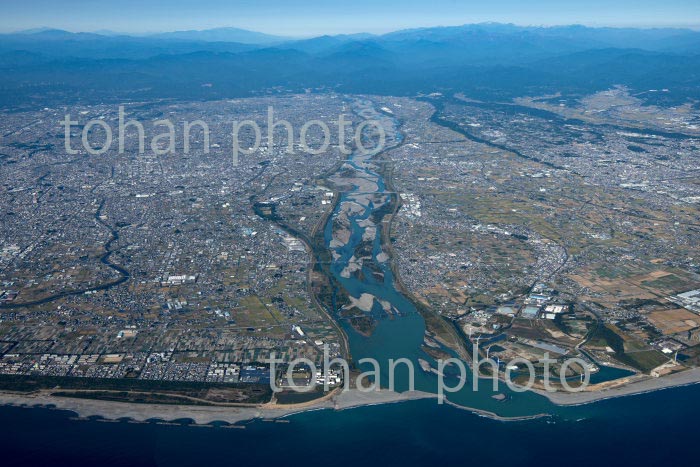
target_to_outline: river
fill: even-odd
[[[398,195],[388,191],[377,157],[379,150],[365,151],[360,149],[350,155],[345,163],[331,180],[335,185],[353,187],[340,193],[335,210],[325,226],[325,241],[333,256],[331,272],[349,295],[358,301],[363,294],[375,297],[370,310],[363,311],[375,321],[376,326],[370,334],[359,332],[349,324],[349,319],[336,309],[334,315],[340,322],[348,337],[351,355],[357,366],[366,371],[375,369],[369,364],[359,365],[361,359],[374,358],[379,364],[379,379],[383,387],[389,387],[389,359],[406,358],[413,362],[416,390],[437,393],[438,383],[437,374],[422,371],[419,360],[430,362],[433,368],[437,368],[437,361],[422,350],[426,328],[424,320],[412,302],[399,291],[388,260],[383,255],[387,254],[382,249],[382,229],[388,226],[377,219],[372,223],[373,215],[384,220],[387,214],[381,212],[389,197]],[[471,378],[460,391],[447,394],[447,400],[462,406],[488,411],[501,416],[524,416],[556,412],[557,408],[545,398],[532,392],[514,392],[501,382],[497,391],[493,391],[491,378],[478,381],[478,390],[474,391]],[[355,112],[364,118],[381,123],[386,134],[385,151],[402,143],[399,122],[391,116],[376,110],[371,100],[355,102]],[[400,391],[408,389],[409,374],[404,365],[398,365],[395,371],[395,388]],[[362,247],[363,240],[372,244],[372,252],[362,260],[356,256],[358,249]],[[445,371],[445,386],[455,386],[459,383],[454,367],[451,372]],[[494,399],[495,394],[506,395],[505,401]],[[390,312],[385,310],[387,302],[390,306]]]

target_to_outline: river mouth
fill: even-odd
[[[391,265],[392,258],[388,242],[391,217],[399,201],[399,195],[388,188],[391,184],[383,167],[385,154],[403,142],[399,122],[392,116],[378,110],[372,101],[364,99],[353,102],[353,111],[361,117],[379,123],[387,136],[382,150],[355,151],[327,181],[335,190],[337,197],[334,209],[323,227],[323,243],[329,254],[329,272],[333,285],[332,316],[347,335],[350,354],[356,367],[365,372],[370,371],[382,387],[392,387],[399,392],[412,389],[432,393],[438,393],[437,358],[457,357],[455,350],[446,347],[426,331],[426,322],[422,313],[410,299],[402,293]],[[556,412],[556,406],[543,397],[531,392],[524,393],[511,391],[502,380],[494,391],[491,379],[479,378],[475,386],[472,377],[468,376],[461,390],[445,394],[448,401],[456,405],[489,412],[506,417],[517,417]],[[460,383],[458,367],[448,364],[443,371],[444,387],[456,387]],[[391,361],[406,359],[411,362],[413,370],[403,364],[398,364],[390,371]]]

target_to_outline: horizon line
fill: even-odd
[[[357,30],[350,32],[333,32],[305,35],[283,34],[238,26],[230,25],[226,26],[179,28],[168,30],[144,31],[130,31],[105,29],[91,30],[79,30],[68,28],[45,26],[27,27],[20,29],[7,29],[0,26],[0,34],[36,34],[46,31],[60,31],[75,34],[93,34],[105,36],[113,35],[124,36],[149,36],[161,34],[184,32],[202,32],[226,29],[236,29],[248,32],[293,39],[305,39],[326,36],[365,34],[379,36],[396,32],[405,31],[438,28],[449,28],[469,26],[485,26],[492,25],[511,26],[521,28],[531,28],[548,29],[579,26],[591,29],[650,30],[668,29],[672,30],[700,32],[700,24],[667,24],[627,25],[576,23],[528,24],[522,24],[511,22],[486,21],[482,22],[451,24],[437,24],[421,26],[403,27],[396,29],[390,29],[383,32],[370,32],[366,30]]]

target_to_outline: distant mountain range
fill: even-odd
[[[267,34],[233,27],[224,27],[204,30],[191,30],[131,35],[108,30],[74,33],[56,28],[39,28],[21,31],[14,33],[0,35],[3,38],[31,40],[90,39],[98,39],[97,36],[110,37],[123,37],[145,38],[167,40],[182,40],[198,42],[235,42],[249,44],[272,44],[292,40],[292,38]]]
[[[188,98],[214,98],[243,95],[275,88],[298,92],[308,88],[336,89],[340,91],[397,94],[448,90],[502,98],[555,91],[585,93],[622,83],[634,89],[671,88],[663,97],[680,102],[700,98],[700,32],[683,29],[639,29],[591,28],[582,26],[528,27],[492,23],[404,30],[378,36],[367,34],[324,36],[307,39],[292,39],[234,28],[175,32],[138,36],[121,35],[107,31],[100,33],[73,33],[52,28],[0,35],[0,105],[14,106],[32,105],[43,98],[65,103],[74,99],[115,100],[163,97]]]
[[[156,39],[173,40],[197,41],[216,42],[235,42],[247,44],[273,44],[291,40],[290,38],[265,34],[263,33],[236,28],[227,27],[205,30],[194,30],[170,32],[150,35],[149,37]]]

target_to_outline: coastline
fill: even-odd
[[[559,406],[572,406],[583,405],[609,399],[653,392],[666,389],[691,385],[700,383],[700,368],[694,368],[658,378],[648,376],[640,376],[628,378],[629,382],[608,388],[591,391],[571,392],[549,392],[537,389],[533,389],[532,391],[547,398],[552,403]]]
[[[98,417],[112,421],[127,419],[134,422],[153,422],[171,423],[176,420],[190,419],[197,425],[209,425],[215,422],[234,424],[257,419],[266,420],[277,420],[305,412],[320,410],[345,410],[355,408],[437,398],[436,394],[417,391],[398,393],[387,390],[366,393],[352,389],[335,395],[330,395],[320,400],[298,404],[282,405],[263,404],[258,406],[198,406],[128,403],[52,396],[47,390],[32,394],[0,392],[0,405],[34,408],[52,408],[74,412],[81,418]],[[659,378],[646,377],[627,384],[602,390],[571,393],[556,392],[552,393],[540,390],[531,390],[546,398],[556,406],[576,406],[589,404],[604,400],[642,394],[700,383],[700,368],[697,368]],[[549,417],[548,413],[513,417],[501,416],[492,412],[473,407],[463,406],[446,400],[445,405],[496,421],[523,421]]]
[[[233,424],[256,419],[273,420],[304,412],[329,409],[342,410],[365,406],[378,405],[424,399],[436,398],[436,395],[417,391],[401,393],[383,390],[366,394],[356,390],[350,390],[331,397],[324,398],[321,402],[284,405],[275,405],[265,404],[253,407],[211,406],[198,406],[130,403],[53,396],[47,390],[34,394],[0,393],[0,405],[35,408],[52,408],[74,412],[81,418],[100,417],[109,420],[128,419],[135,422],[159,421],[170,422],[177,420],[190,419],[197,425],[207,425],[217,421]]]

